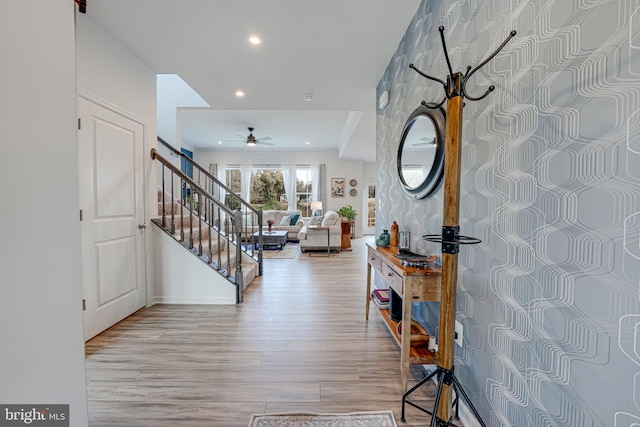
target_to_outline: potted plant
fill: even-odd
[[[354,221],[357,215],[357,213],[350,204],[341,208],[337,211],[338,215],[339,215],[344,218],[348,221]]]

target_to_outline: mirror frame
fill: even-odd
[[[405,123],[401,136],[400,143],[397,154],[397,172],[401,187],[405,194],[410,197],[416,199],[422,199],[432,194],[441,182],[444,172],[445,113],[441,107],[429,108],[421,104],[414,110]],[[401,166],[402,154],[406,138],[419,117],[425,117],[431,120],[435,129],[436,139],[436,149],[433,164],[429,173],[422,182],[418,186],[414,187],[408,186],[403,177]]]

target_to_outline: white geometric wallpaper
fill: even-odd
[[[456,348],[456,373],[486,424],[492,426],[640,426],[640,0],[424,0],[378,86],[378,96],[387,89],[391,97],[388,107],[378,111],[377,132],[378,211],[376,235],[396,220],[401,229],[413,232],[412,250],[424,253],[440,253],[439,245],[421,240],[420,235],[441,232],[443,192],[441,187],[431,197],[415,201],[403,195],[395,170],[399,138],[407,117],[422,101],[439,102],[444,94],[441,86],[408,69],[409,62],[431,75],[444,79],[447,73],[437,28],[443,24],[454,71],[465,71],[467,65],[477,65],[514,30],[518,32],[497,57],[472,78],[467,88],[476,97],[492,83],[497,89],[481,102],[466,101],[463,124],[460,233],[482,239],[479,245],[461,246],[456,318],[464,325],[464,346]],[[417,306],[420,319],[432,334],[437,326],[437,303]]]

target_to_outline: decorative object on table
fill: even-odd
[[[310,205],[310,207],[312,211],[312,216],[321,216],[323,208],[322,203],[321,201],[312,201]]]
[[[410,253],[411,236],[411,232],[407,231],[400,231],[398,237],[398,243],[399,253],[403,254],[404,253]]]
[[[336,211],[341,217],[345,218],[349,221],[354,221],[357,215],[357,211],[350,205],[346,205]]]
[[[429,340],[429,336],[425,329],[417,321],[413,320],[411,321],[410,340],[410,347],[427,347]],[[401,337],[403,323],[401,320],[396,326],[396,333]]]
[[[375,427],[397,427],[392,410],[386,411],[360,412],[341,414],[290,413],[276,414],[256,414],[252,416],[249,427],[274,427],[272,426],[287,427],[305,426],[308,427],[325,427],[329,426],[340,427],[370,426]]]
[[[349,192],[350,196],[354,197],[357,196],[357,190],[355,188],[351,188]]]
[[[438,256],[434,255],[425,255],[417,254],[409,252],[401,252],[403,253],[394,254],[394,258],[395,257],[401,260],[403,265],[405,266],[417,268],[427,268],[436,271],[440,269],[440,266],[437,265]]]
[[[331,196],[334,197],[344,197],[345,193],[345,178],[332,178],[331,181]]]
[[[275,222],[276,221],[272,219],[269,219],[268,221],[267,219],[268,231],[270,233],[272,232],[272,228]]]
[[[388,247],[390,243],[390,236],[388,230],[383,230],[383,231],[380,235],[376,241],[376,245],[382,247]]]
[[[349,181],[351,187],[355,187],[357,184],[357,180],[355,179],[351,179],[350,182]]]
[[[398,225],[396,221],[393,221],[393,222],[390,228],[390,246],[393,247],[398,247],[398,229],[399,229]]]

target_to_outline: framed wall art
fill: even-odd
[[[345,195],[345,178],[331,178],[331,196],[334,197],[344,197]]]

